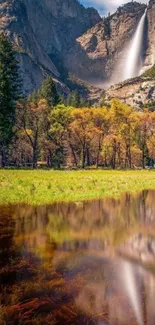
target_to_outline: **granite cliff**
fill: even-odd
[[[64,72],[63,65],[63,54],[66,48],[69,48],[74,40],[102,19],[100,17],[96,10],[92,8],[85,9],[77,0],[0,0],[0,30],[5,30],[13,42],[14,43],[20,65],[24,83],[24,90],[28,92],[35,88],[39,87],[43,79],[47,74],[51,74],[62,87],[65,87],[63,83],[63,76]]]
[[[85,81],[96,87],[95,98],[102,96],[100,90],[97,97],[97,88],[104,88],[109,82],[116,84],[120,81],[125,58],[132,39],[141,18],[145,10],[146,5],[135,2],[130,2],[119,8],[114,14],[102,19],[96,10],[92,8],[86,9],[76,0],[0,0],[0,31],[5,30],[14,44],[17,54],[23,79],[23,87],[25,92],[29,92],[33,89],[39,87],[43,79],[48,74],[52,75],[59,87],[65,91],[77,80]],[[145,30],[143,52],[144,70],[150,68],[155,62],[155,0],[150,0],[147,13],[147,17],[145,25]],[[131,92],[137,92],[137,82],[142,83],[139,78],[135,85],[135,80]],[[120,90],[120,84],[115,88],[115,95],[121,98],[116,90]],[[127,87],[133,83],[127,81],[122,87]],[[92,90],[92,97],[94,94],[94,90]],[[106,96],[114,97],[110,94]],[[81,89],[84,83],[81,83]]]
[[[149,3],[147,13],[147,31],[146,29],[147,37],[146,52],[145,57],[144,68],[145,70],[151,67],[155,64],[155,0],[150,0]]]
[[[155,104],[155,77],[148,76],[142,75],[142,76],[129,80],[119,83],[110,87],[106,92],[105,99],[106,103],[109,103],[111,99],[116,98],[117,98],[121,101],[124,102],[133,107],[137,110],[141,110],[145,107],[150,107]]]

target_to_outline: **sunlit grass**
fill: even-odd
[[[155,189],[155,171],[104,171],[100,170],[96,171],[45,171],[37,170],[39,171],[1,170],[0,173],[0,204],[17,203],[44,204],[60,201],[79,201],[81,200],[102,198],[108,196],[118,197],[125,192],[136,192],[145,189]]]

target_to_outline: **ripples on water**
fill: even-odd
[[[145,191],[135,196],[125,194],[120,200],[108,199],[87,202],[62,203],[39,207],[23,206],[9,206],[0,208],[0,324],[14,325],[19,324],[30,325],[53,324],[102,325],[155,325],[155,310],[154,306],[155,298],[155,191]]]

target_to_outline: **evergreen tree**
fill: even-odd
[[[15,124],[16,116],[16,102],[19,97],[20,81],[19,82],[17,60],[16,62],[15,56],[12,45],[5,34],[1,34],[0,37],[0,140],[1,160],[1,164],[3,168],[6,164],[6,157],[9,145],[11,142],[14,133],[13,128]]]
[[[74,92],[73,90],[72,97],[72,101],[71,106],[78,108],[80,105],[80,98],[79,94],[77,90],[75,90]]]
[[[72,93],[71,92],[67,95],[66,104],[68,106],[72,106]]]
[[[29,95],[28,100],[30,102],[37,103],[39,99],[39,95],[37,91],[35,89],[32,93],[32,94]]]
[[[80,107],[80,102],[81,100],[79,94],[77,90],[73,91],[68,95],[67,101],[67,105],[70,106],[77,108]]]
[[[39,96],[44,99],[46,99],[47,102],[49,106],[57,106],[58,103],[59,105],[60,100],[59,96],[57,92],[56,86],[51,76],[48,76],[43,82],[43,83],[40,89],[39,90]]]

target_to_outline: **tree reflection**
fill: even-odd
[[[9,325],[27,324],[40,325],[49,323],[54,325],[58,324],[97,325],[154,325],[155,313],[154,309],[155,291],[155,280],[154,276],[155,264],[155,191],[144,191],[136,196],[126,194],[119,200],[109,198],[86,202],[64,203],[56,203],[52,205],[35,207],[26,205],[18,206],[1,207],[0,222],[0,283],[1,289],[0,300],[1,304],[0,311],[0,323]]]

